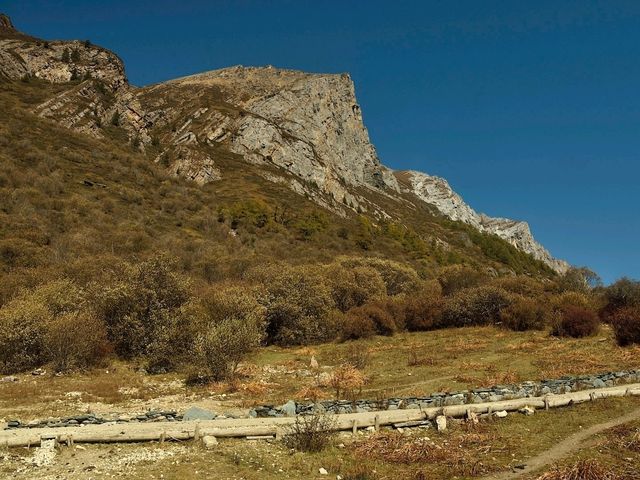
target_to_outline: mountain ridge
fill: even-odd
[[[220,155],[232,155],[252,164],[275,166],[278,173],[264,173],[265,180],[286,185],[295,192],[345,218],[350,212],[365,213],[379,220],[399,217],[372,197],[383,196],[396,205],[393,210],[401,211],[416,202],[424,202],[446,218],[468,224],[482,232],[496,235],[560,273],[567,271],[568,263],[553,258],[533,237],[527,223],[479,215],[442,179],[418,172],[394,172],[382,164],[368,135],[356,97],[354,84],[349,74],[318,74],[271,67],[230,67],[191,75],[144,87],[133,87],[128,82],[122,61],[110,51],[84,41],[54,42],[16,40],[10,35],[0,36],[0,76],[13,80],[35,77],[53,83],[78,82],[70,88],[34,107],[32,111],[40,117],[56,121],[68,128],[100,138],[105,137],[104,126],[110,124],[125,132],[124,140],[138,150],[152,154],[155,162],[178,176],[184,176],[202,185],[220,180],[225,174],[218,159]]]

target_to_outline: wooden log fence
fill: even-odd
[[[173,422],[133,423],[125,423],[49,428],[19,428],[0,431],[0,447],[24,447],[40,445],[41,440],[55,438],[58,443],[71,446],[80,443],[136,442],[161,441],[183,441],[210,436],[219,438],[268,437],[281,437],[291,425],[295,423],[295,417],[229,419]],[[526,406],[538,409],[556,408],[611,397],[640,396],[640,383],[537,397],[521,398],[492,402],[414,409],[378,411],[334,415],[333,430],[357,432],[358,428],[374,427],[377,431],[381,426],[401,424],[409,425],[435,419],[439,415],[456,418],[467,416],[469,411],[478,414],[491,414],[500,411],[517,411]]]

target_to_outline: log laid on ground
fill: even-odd
[[[275,436],[281,434],[286,428],[295,423],[295,418],[289,417],[275,418],[225,419],[216,420],[169,422],[107,424],[70,427],[49,428],[15,429],[0,431],[0,446],[12,447],[38,445],[42,438],[56,438],[59,443],[90,443],[131,442],[169,440],[188,440],[205,436],[222,437],[238,437]],[[526,406],[535,408],[558,407],[591,401],[600,398],[630,396],[640,396],[640,384],[630,384],[625,386],[612,387],[539,397],[521,398],[494,402],[429,408],[367,412],[335,415],[333,430],[353,430],[357,428],[375,427],[431,420],[440,414],[452,417],[465,417],[468,411],[481,414],[504,410],[509,411],[516,411]]]

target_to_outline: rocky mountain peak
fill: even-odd
[[[14,31],[15,32],[16,30],[9,16],[5,14],[0,13],[0,30]]]
[[[255,164],[267,164],[279,167],[295,177],[293,189],[310,194],[312,185],[331,200],[324,199],[340,207],[365,208],[349,188],[360,187],[398,191],[397,183],[390,170],[381,165],[363,122],[360,108],[356,100],[354,83],[347,74],[314,74],[271,67],[250,67],[236,66],[185,77],[138,91],[138,96],[144,108],[153,115],[179,124],[171,136],[172,148],[188,146],[192,149],[206,145],[222,146]],[[175,99],[184,98],[176,106],[157,101],[169,94]]]

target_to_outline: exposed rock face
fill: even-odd
[[[561,272],[567,269],[567,263],[555,259],[534,240],[526,223],[480,215],[465,203],[443,179],[416,172],[393,172],[381,164],[364,125],[351,78],[346,74],[312,74],[269,67],[257,68],[233,67],[186,77],[142,88],[128,85],[122,61],[112,52],[85,42],[44,42],[16,31],[8,17],[0,14],[0,78],[14,80],[34,78],[69,85],[61,93],[34,107],[33,112],[74,130],[103,138],[105,124],[121,129],[134,147],[144,150],[151,147],[158,153],[154,159],[175,174],[203,184],[218,180],[226,174],[218,163],[224,159],[268,166],[259,175],[271,182],[285,184],[294,191],[343,216],[351,210],[368,213],[375,218],[389,218],[390,214],[375,202],[390,200],[399,207],[421,201],[433,206],[448,218],[467,223],[480,230],[495,234]]]
[[[27,77],[36,77],[54,83],[65,83],[77,78],[93,78],[102,81],[114,91],[127,83],[122,62],[116,55],[109,51],[92,45],[77,41],[65,42],[50,42],[42,44],[35,42],[25,42],[19,39],[0,39],[0,76],[10,79],[21,79]]]
[[[347,187],[360,186],[398,191],[398,185],[390,170],[381,165],[363,123],[359,106],[356,102],[353,82],[348,75],[331,75],[311,74],[269,67],[259,68],[233,67],[174,80],[166,84],[140,90],[139,97],[151,112],[155,106],[148,102],[149,98],[169,92],[175,96],[198,96],[203,100],[185,112],[183,106],[159,105],[162,117],[179,119],[181,124],[170,141],[175,145],[220,145],[256,164],[268,163],[282,168],[308,184],[315,186],[338,202],[355,205],[358,201]]]
[[[0,31],[6,30],[7,31],[15,31],[15,27],[13,25],[11,20],[8,16],[4,14],[0,14]]]
[[[445,179],[435,176],[431,176],[421,172],[411,171],[395,172],[403,183],[408,186],[409,190],[425,202],[434,206],[445,216],[451,219],[469,224],[481,231],[496,235],[510,243],[517,248],[530,254],[535,258],[542,261],[558,272],[563,273],[568,269],[569,265],[563,261],[554,259],[544,247],[535,241],[529,227],[526,222],[502,218],[494,218],[478,213],[465,203],[463,199],[453,190]]]

